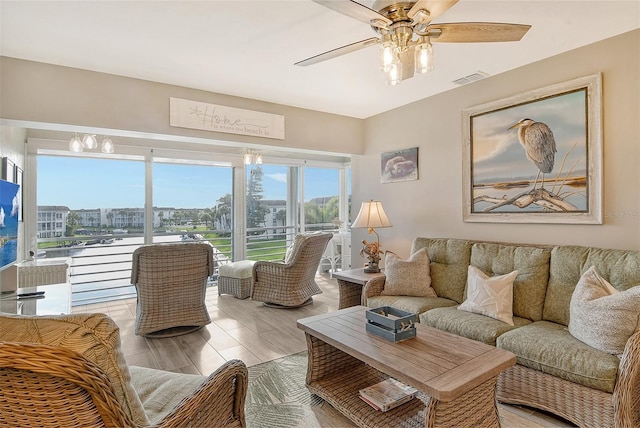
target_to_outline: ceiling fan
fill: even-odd
[[[375,45],[379,45],[379,67],[386,74],[388,84],[394,85],[413,76],[414,72],[427,73],[433,69],[433,57],[432,42],[465,43],[519,41],[531,27],[530,25],[502,23],[470,22],[433,24],[432,21],[456,4],[459,0],[376,0],[371,8],[352,0],[312,0],[317,3],[370,25],[379,36],[366,39],[319,54],[296,63],[299,66],[307,66]]]

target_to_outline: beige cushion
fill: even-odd
[[[617,356],[608,354],[589,346],[572,336],[564,325],[545,321],[539,321],[506,332],[497,337],[496,346],[511,352],[517,356],[517,364],[555,376],[568,381],[610,393],[614,391],[620,360]],[[551,394],[562,394],[560,390],[547,392]],[[517,317],[513,318],[517,326]],[[521,382],[529,382],[526,378]],[[585,400],[581,405],[587,405]]]
[[[125,413],[129,415],[137,426],[148,426],[148,421],[139,398],[131,384],[131,376],[120,346],[119,327],[106,315],[101,313],[52,316],[36,316],[0,315],[0,340],[5,341],[45,344],[65,348],[76,352],[99,366],[108,377],[114,389],[117,398]]]
[[[438,297],[431,286],[430,267],[430,261],[427,251],[423,248],[412,254],[408,260],[403,260],[393,252],[389,251],[385,253],[385,283],[381,295],[407,296],[430,297]]]
[[[229,263],[219,266],[219,276],[231,278],[244,279],[252,277],[252,272],[255,261],[247,260],[243,260],[235,262]]]
[[[514,271],[505,275],[490,277],[479,269],[470,265],[468,269],[467,288],[467,299],[457,309],[487,316],[514,326],[512,310],[513,304],[513,284],[514,280],[518,274],[518,271]]]
[[[142,402],[148,418],[151,424],[156,424],[174,408],[181,400],[192,395],[202,384],[208,378],[204,376],[181,373],[176,373],[148,368],[132,366],[130,368],[132,379],[132,383]]]
[[[595,267],[591,266],[581,277],[573,293],[570,304],[570,311],[569,332],[579,340],[595,348],[607,353],[616,355],[622,354],[629,338],[639,329],[640,315],[640,287],[637,286],[621,292],[617,290],[597,273]]]

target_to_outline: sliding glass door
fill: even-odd
[[[59,156],[40,156],[37,160],[37,243],[32,243],[39,258],[67,258],[72,262],[71,279],[74,303],[92,302],[106,298],[115,298],[136,295],[130,282],[131,253],[144,242],[143,233],[146,221],[144,212],[145,190],[145,165],[143,161]]]

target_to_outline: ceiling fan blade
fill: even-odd
[[[385,16],[353,0],[312,0],[315,2],[333,10],[368,24],[381,28],[387,28],[393,22]]]
[[[458,0],[418,0],[409,11],[406,15],[412,20],[416,14],[422,10],[428,11],[430,13],[423,19],[419,19],[418,22],[425,24],[432,21],[450,8],[458,2]]]
[[[363,40],[347,45],[322,53],[293,64],[299,66],[306,66],[314,64],[350,53],[378,43],[379,39],[375,37]]]
[[[454,23],[432,24],[427,27],[426,33],[432,36],[431,42],[460,43],[493,42],[498,42],[519,41],[527,32],[532,27],[529,25],[501,23],[473,22],[467,23]],[[440,32],[440,35],[433,34]]]

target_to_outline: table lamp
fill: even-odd
[[[384,210],[381,201],[370,200],[362,203],[360,210],[356,218],[350,228],[368,228],[368,234],[375,233],[378,241],[369,243],[365,240],[362,241],[364,246],[360,253],[363,257],[366,255],[369,261],[367,267],[365,267],[364,272],[369,273],[375,273],[380,272],[379,265],[381,251],[380,246],[379,236],[374,228],[391,227],[392,225]]]

